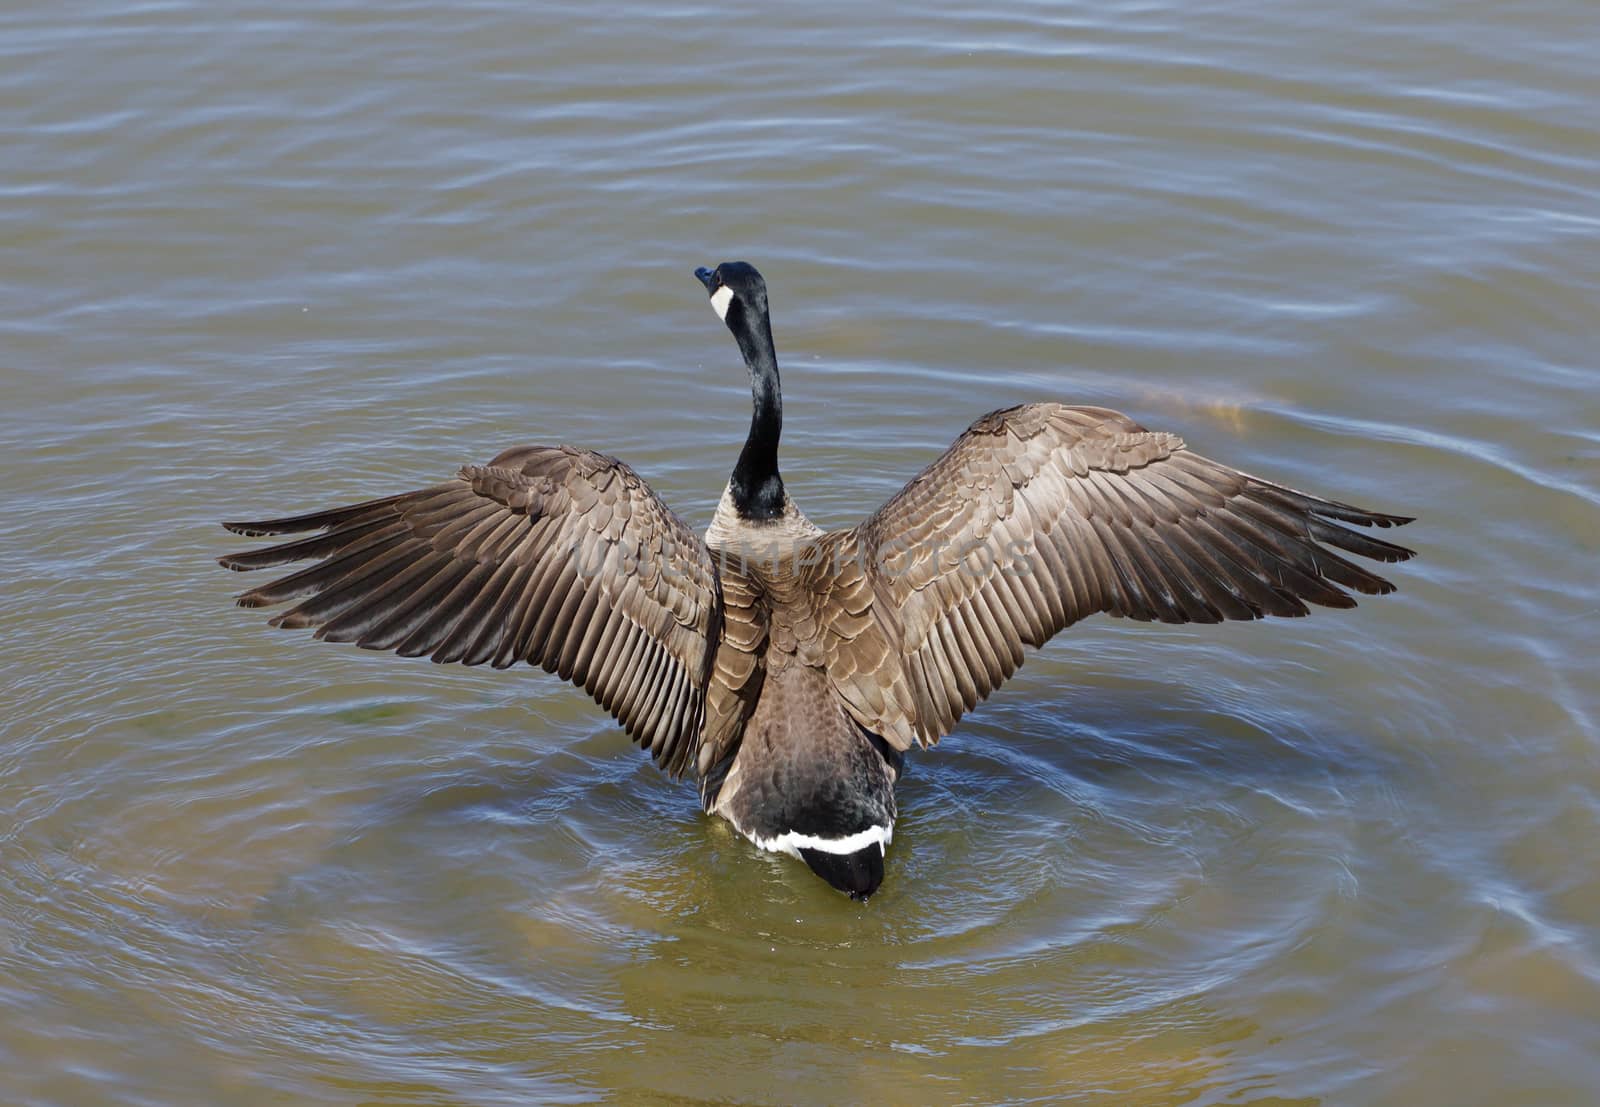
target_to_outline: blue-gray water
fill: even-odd
[[[1600,1085],[1600,754],[1596,738],[1600,528],[1600,83],[1589,3],[864,5],[19,3],[0,12],[0,627],[0,1101],[19,1104],[520,1104],[551,1101],[1216,1104],[1591,1104]],[[788,400],[784,474],[801,505],[825,527],[865,515],[986,409],[1044,397],[1116,407],[1242,469],[1383,510],[1417,514],[1399,594],[1307,620],[1193,629],[1087,622],[1063,635],[935,751],[914,758],[882,893],[852,905],[791,860],[755,853],[651,767],[579,692],[539,673],[448,669],[316,643],[233,608],[219,519],[308,509],[427,484],[515,443],[572,440],[628,459],[697,527],[706,523],[749,419],[744,371],[690,269],[740,256],[767,273]]]

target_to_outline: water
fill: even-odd
[[[102,3],[16,5],[1,13],[0,622],[7,630],[0,705],[0,1100],[20,1104],[499,1104],[574,1101],[1590,1104],[1600,1086],[1600,785],[1594,621],[1600,614],[1600,376],[1593,365],[1600,251],[1593,13],[1585,3],[816,5]],[[1235,466],[1382,510],[1419,514],[1398,595],[1307,620],[1199,629],[1084,623],[1056,641],[934,752],[914,758],[882,893],[853,905],[791,860],[757,854],[645,761],[581,694],[539,673],[451,670],[315,643],[228,606],[241,581],[210,560],[240,546],[215,520],[321,506],[422,485],[517,442],[573,440],[625,457],[698,528],[707,522],[749,417],[743,372],[691,269],[740,256],[770,280],[788,401],[784,472],[801,505],[824,527],[861,518],[986,409],[1042,397],[1113,406]]]

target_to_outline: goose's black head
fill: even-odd
[[[766,285],[760,273],[750,264],[740,261],[728,261],[712,269],[702,267],[695,270],[695,275],[707,289],[714,310],[736,336],[753,325],[758,325],[768,319],[768,309]]]
[[[711,305],[736,339],[747,366],[759,387],[765,380],[775,394],[778,390],[776,356],[772,341],[766,284],[760,273],[750,264],[740,261],[727,261],[712,269],[700,267],[694,273],[708,291]]]

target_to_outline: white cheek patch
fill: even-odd
[[[733,295],[731,288],[723,285],[710,295],[710,302],[720,319],[725,320]]]

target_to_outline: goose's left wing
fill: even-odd
[[[310,537],[219,559],[232,570],[262,569],[308,559],[316,564],[243,593],[238,603],[257,608],[295,599],[297,605],[270,620],[275,627],[316,627],[316,637],[445,662],[506,666],[525,660],[585,688],[665,770],[677,775],[696,761],[706,706],[706,690],[722,627],[721,592],[708,549],[629,466],[613,458],[573,446],[512,448],[484,465],[465,466],[454,481],[342,508],[284,519],[223,524],[246,536],[319,531]]]

